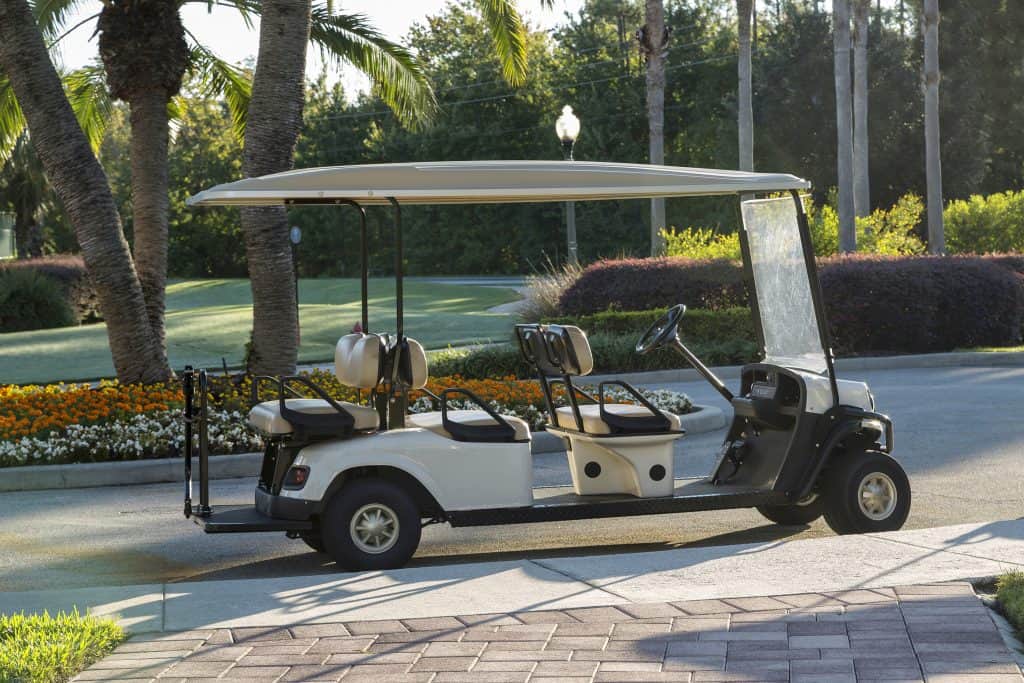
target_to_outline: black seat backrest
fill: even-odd
[[[554,324],[534,324],[517,324],[515,328],[520,350],[525,360],[536,367],[540,375],[547,377],[579,376],[589,374],[593,367],[592,355],[585,335],[579,328]]]

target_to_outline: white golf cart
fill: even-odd
[[[335,368],[339,382],[365,391],[365,404],[339,402],[302,376],[256,380],[249,422],[268,442],[253,506],[212,508],[209,501],[205,371],[185,370],[186,513],[209,533],[282,531],[330,554],[343,569],[399,568],[415,553],[423,525],[446,522],[454,526],[494,525],[752,507],[780,524],[807,524],[822,515],[838,534],[896,530],[906,521],[912,499],[907,475],[892,457],[892,421],[875,411],[874,398],[864,383],[836,379],[806,217],[798,193],[810,184],[791,175],[605,163],[518,161],[387,164],[299,170],[221,185],[193,196],[191,206],[338,204],[356,208],[362,217],[362,333],[342,336],[336,347]],[[535,368],[546,399],[550,432],[566,439],[573,487],[533,487],[529,426],[517,417],[499,414],[464,388],[451,387],[436,397],[438,412],[408,415],[408,392],[424,389],[429,370],[422,346],[403,334],[401,204],[549,202],[717,195],[782,194],[782,198],[743,200],[740,237],[752,311],[765,360],[745,366],[735,395],[678,338],[686,307],[673,306],[636,344],[640,354],[665,346],[674,348],[732,405],[734,416],[714,467],[705,479],[675,479],[672,445],[684,435],[678,418],[655,408],[625,382],[602,382],[594,397],[573,384],[595,366],[585,332],[572,326],[529,324],[515,326],[520,350]],[[367,315],[367,250],[364,206],[389,205],[394,209],[397,326],[393,334],[370,333]],[[198,440],[200,499],[196,510],[191,503],[191,465]],[[635,397],[633,405],[605,402],[607,385],[616,385]],[[450,410],[449,399],[478,403],[479,410]],[[257,394],[269,380],[277,395],[265,402]]]

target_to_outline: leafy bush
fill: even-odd
[[[970,253],[981,254],[995,252],[1024,252],[1024,191],[1007,191],[986,196],[974,195],[968,199],[951,201],[944,211],[944,224],[948,248],[955,253]]]
[[[718,233],[714,230],[702,228],[687,228],[680,231],[672,228],[668,230],[662,230],[661,235],[666,244],[666,254],[671,257],[681,257],[693,259],[719,259],[738,260],[742,257],[738,233]]]
[[[0,332],[10,332],[64,327],[74,325],[76,321],[60,285],[54,280],[35,270],[22,268],[0,270]]]
[[[68,254],[46,256],[40,258],[9,261],[0,261],[0,274],[6,271],[21,270],[35,271],[56,281],[61,286],[68,304],[71,308],[77,322],[94,322],[102,320],[97,294],[88,276],[81,256]]]
[[[915,194],[911,193],[901,197],[891,209],[877,209],[868,216],[857,219],[857,247],[859,252],[878,254],[899,255],[914,255],[926,253],[926,245],[918,238],[916,233],[925,209],[922,198]]]
[[[548,260],[545,266],[545,271],[527,278],[526,285],[525,299],[521,305],[519,315],[527,321],[539,319],[558,314],[559,301],[566,289],[576,282],[582,272],[580,265],[565,264],[559,267]]]
[[[1010,345],[1019,341],[1024,310],[1024,289],[1016,276],[1005,267],[986,259],[958,257],[918,257],[912,258],[847,257],[826,261],[821,269],[821,282],[836,353],[935,352],[964,347]]]
[[[61,612],[52,617],[45,612],[41,615],[0,615],[0,681],[50,683],[69,680],[82,670],[110,653],[125,638],[122,629],[111,620],[79,615],[77,610],[70,614]]]
[[[680,325],[680,335],[685,343],[713,345],[731,340],[744,340],[753,342],[757,339],[750,308],[735,307],[720,310],[688,309]],[[600,334],[625,335],[634,341],[665,313],[665,308],[645,311],[607,311],[581,316],[556,316],[542,321],[577,326],[591,335]]]
[[[585,269],[576,282],[566,289],[559,303],[561,314],[584,315],[607,310],[646,310],[683,303],[692,308],[719,309],[747,305],[748,296],[742,270],[735,262],[724,260],[696,260],[662,257],[661,258],[608,260],[596,262]]]

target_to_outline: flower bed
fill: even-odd
[[[123,385],[106,381],[96,388],[86,384],[34,386],[0,386],[0,467],[148,459],[178,456],[184,444],[181,416],[183,396],[179,387],[171,385]],[[212,453],[225,454],[260,451],[264,442],[245,422],[251,385],[249,378],[211,376],[208,432]],[[427,388],[436,393],[448,387],[459,386],[474,392],[499,412],[527,419],[533,429],[540,429],[545,421],[543,395],[537,382],[517,380],[512,377],[483,380],[466,380],[458,376],[433,378]],[[690,411],[691,401],[684,394],[662,390],[641,392],[659,408],[680,414]],[[338,400],[359,401],[358,391],[340,385],[332,373],[316,371],[305,374]],[[437,409],[425,391],[412,393],[411,412],[425,412]],[[614,402],[631,402],[626,392],[612,391],[605,394]],[[449,404],[454,409],[477,407],[467,402],[454,401]]]

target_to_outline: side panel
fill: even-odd
[[[293,464],[308,466],[310,471],[309,481],[303,489],[296,491],[282,490],[281,496],[309,500],[321,500],[331,482],[343,471],[360,466],[390,466],[404,471],[419,480],[445,510],[496,508],[532,505],[532,458],[529,443],[472,443],[455,441],[423,429],[412,428],[394,430],[341,441],[319,443],[302,449]]]

